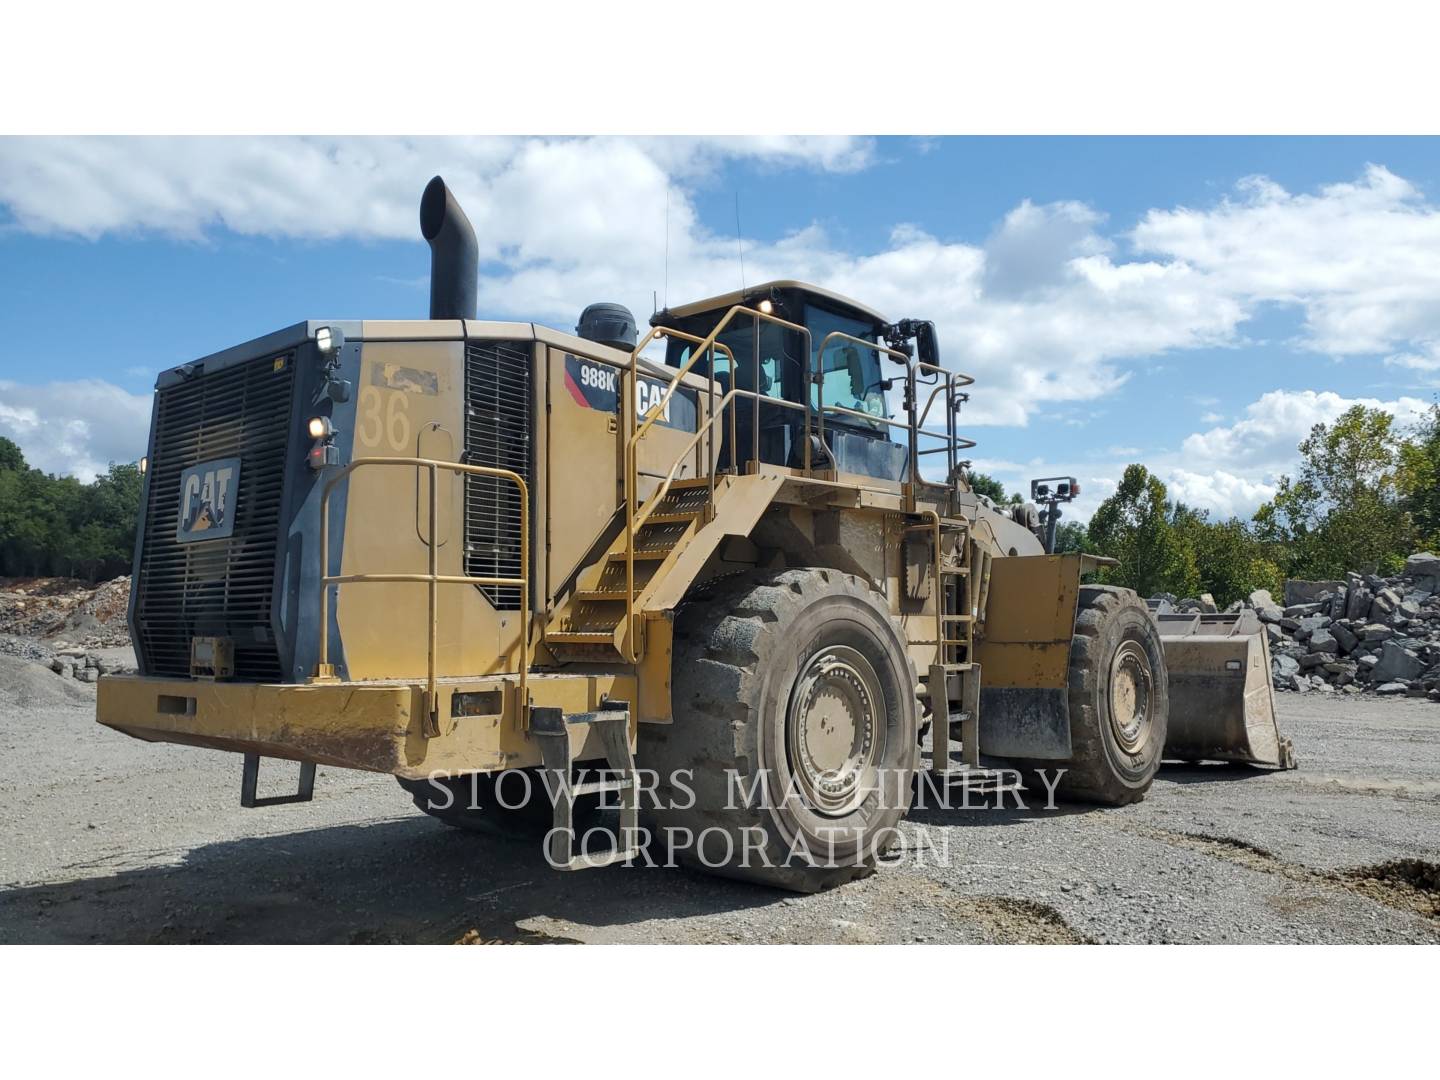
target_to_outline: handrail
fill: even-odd
[[[518,684],[519,711],[523,723],[528,708],[527,681],[532,617],[529,608],[529,488],[520,474],[504,469],[415,457],[373,457],[355,459],[330,475],[322,488],[319,539],[322,562],[320,580],[320,636],[316,678],[328,677],[334,672],[329,662],[329,590],[332,585],[365,582],[404,582],[428,584],[427,688],[424,699],[424,728],[426,736],[439,736],[437,675],[436,670],[438,593],[440,583],[520,588],[520,664]],[[427,468],[429,472],[429,506],[428,569],[427,573],[392,573],[326,574],[329,563],[329,500],[335,486],[358,468],[381,465]],[[511,482],[520,490],[520,575],[516,577],[483,577],[463,575],[442,575],[438,573],[438,472],[440,468],[467,475],[487,476]]]
[[[739,312],[756,319],[753,354],[754,386],[759,387],[759,321],[766,321],[801,333],[806,339],[808,369],[809,328],[742,305],[733,305],[704,339],[667,327],[653,327],[632,350],[627,372],[626,409],[630,429],[623,458],[627,520],[626,553],[626,610],[627,660],[636,664],[640,658],[635,609],[634,565],[638,485],[637,444],[664,412],[684,376],[704,353],[712,353],[717,346],[729,357],[733,381],[739,372],[732,349],[716,340]],[[659,402],[650,408],[643,424],[639,423],[636,408],[640,352],[653,340],[671,336],[689,341],[695,346],[686,362],[679,366]],[[703,430],[711,433],[706,462],[712,508],[714,491],[713,419],[714,415],[714,375],[712,363],[709,379],[709,416]],[[678,457],[663,485],[652,495],[651,504],[656,505],[669,490],[677,463],[699,441],[697,437]],[[753,438],[757,444],[755,457],[758,461],[759,416],[760,402],[756,396]],[[732,466],[735,443],[732,414]],[[805,398],[808,411],[808,393]]]
[[[823,337],[818,355],[822,371],[814,371],[816,355],[809,328],[742,304],[733,305],[704,338],[668,327],[653,327],[633,349],[626,372],[625,408],[629,421],[623,456],[626,519],[625,574],[625,646],[621,651],[629,663],[638,663],[642,653],[637,624],[634,568],[636,535],[669,491],[681,462],[705,437],[710,500],[705,513],[713,514],[716,465],[713,440],[715,424],[730,410],[730,470],[737,471],[736,400],[747,396],[753,400],[752,461],[758,465],[761,402],[804,413],[802,474],[811,476],[811,414],[816,415],[816,432],[824,445],[824,418],[827,411],[908,431],[910,480],[903,485],[906,512],[916,511],[915,487],[919,480],[919,437],[939,438],[944,445],[922,453],[946,452],[951,477],[957,465],[957,450],[975,446],[975,441],[957,435],[958,390],[975,382],[971,376],[911,358],[903,351],[836,330]],[[823,360],[825,349],[837,338],[892,357],[906,365],[906,423],[824,403]],[[712,357],[708,391],[708,415],[676,457],[642,511],[638,503],[638,444],[669,405],[685,374],[707,353]],[[804,339],[804,385],[801,405],[759,394],[760,322],[767,322],[801,334]],[[659,401],[648,409],[642,423],[636,413],[640,354],[652,341],[672,337],[692,343],[691,355],[676,369]],[[732,349],[716,340],[739,314],[754,320],[752,391],[735,386],[740,371]],[[717,347],[729,358],[733,386],[715,405],[713,359]],[[928,431],[924,425],[934,401],[944,390],[946,405],[946,431]],[[917,410],[917,373],[933,372],[939,377],[922,413]],[[815,406],[811,404],[810,385],[817,385]]]

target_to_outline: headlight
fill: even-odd
[[[344,334],[339,330],[329,326],[322,326],[315,332],[315,339],[318,350],[328,361],[335,357],[344,343]]]
[[[312,417],[308,422],[307,430],[310,437],[317,440],[329,437],[334,433],[334,427],[328,417]]]

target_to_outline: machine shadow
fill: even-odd
[[[1165,762],[1156,776],[1156,782],[1166,781],[1184,785],[1193,784],[1227,783],[1235,781],[1256,780],[1285,771],[1242,763],[1175,763]]]
[[[558,943],[567,938],[517,926],[528,919],[571,921],[584,926],[606,926],[778,905],[789,893],[664,867],[609,868],[573,873],[556,872],[546,864],[539,844],[456,831],[420,816],[367,825],[347,825],[208,844],[190,850],[177,865],[108,872],[100,865],[90,877],[0,890],[0,943],[451,943],[473,929],[488,943]]]
[[[905,820],[925,825],[947,827],[1008,826],[1044,818],[1051,818],[1106,809],[1098,806],[1057,801],[1049,807],[1044,792],[965,793],[953,788],[943,796],[921,775]]]

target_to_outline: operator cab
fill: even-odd
[[[734,304],[757,309],[809,330],[809,369],[822,375],[809,389],[812,432],[816,429],[816,410],[825,402],[824,447],[812,440],[811,463],[813,468],[828,468],[896,481],[904,480],[907,447],[891,440],[887,394],[896,372],[883,372],[894,363],[880,351],[831,335],[837,332],[883,348],[890,325],[881,314],[838,294],[799,281],[775,281],[659,312],[650,323],[706,338]],[[715,340],[734,354],[734,371],[727,355],[717,349],[712,373],[708,356],[699,357],[691,371],[716,379],[716,394],[723,396],[735,387],[760,394],[759,440],[755,438],[755,404],[749,396],[735,399],[737,462],[751,458],[757,441],[760,461],[796,468],[804,462],[805,382],[805,337],[796,330],[737,314]],[[670,367],[679,367],[690,358],[691,342],[670,337],[664,360]],[[730,463],[730,427],[726,421],[720,462]],[[760,333],[759,352],[755,342],[756,326]]]
[[[902,481],[908,472],[908,447],[891,439],[887,390],[904,371],[880,351],[891,328],[885,317],[853,300],[802,282],[783,279],[659,312],[651,324],[706,338],[731,308],[743,304],[809,330],[809,369],[821,376],[808,390],[812,434],[818,429],[816,410],[824,404],[824,446],[812,438],[811,467]],[[709,355],[700,357],[690,370],[715,378],[717,397],[735,388],[761,394],[758,441],[755,434],[755,406],[751,397],[735,399],[737,462],[752,458],[757,441],[761,462],[792,467],[803,465],[806,341],[798,331],[739,314],[720,333],[716,342],[731,349],[735,362],[717,349],[712,372]],[[692,342],[669,338],[665,363],[677,369],[689,359]],[[730,429],[726,421],[720,461],[730,464]],[[877,347],[871,348],[831,335],[837,332]],[[759,330],[758,373],[755,358],[757,325]]]

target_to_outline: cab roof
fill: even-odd
[[[764,296],[772,290],[794,290],[807,293],[825,302],[830,306],[845,309],[864,319],[883,325],[888,325],[888,320],[879,312],[848,297],[806,282],[788,279],[782,279],[762,283],[721,295],[693,302],[668,309],[668,314],[673,317],[684,318],[718,309],[727,309],[736,305],[748,303]]]

